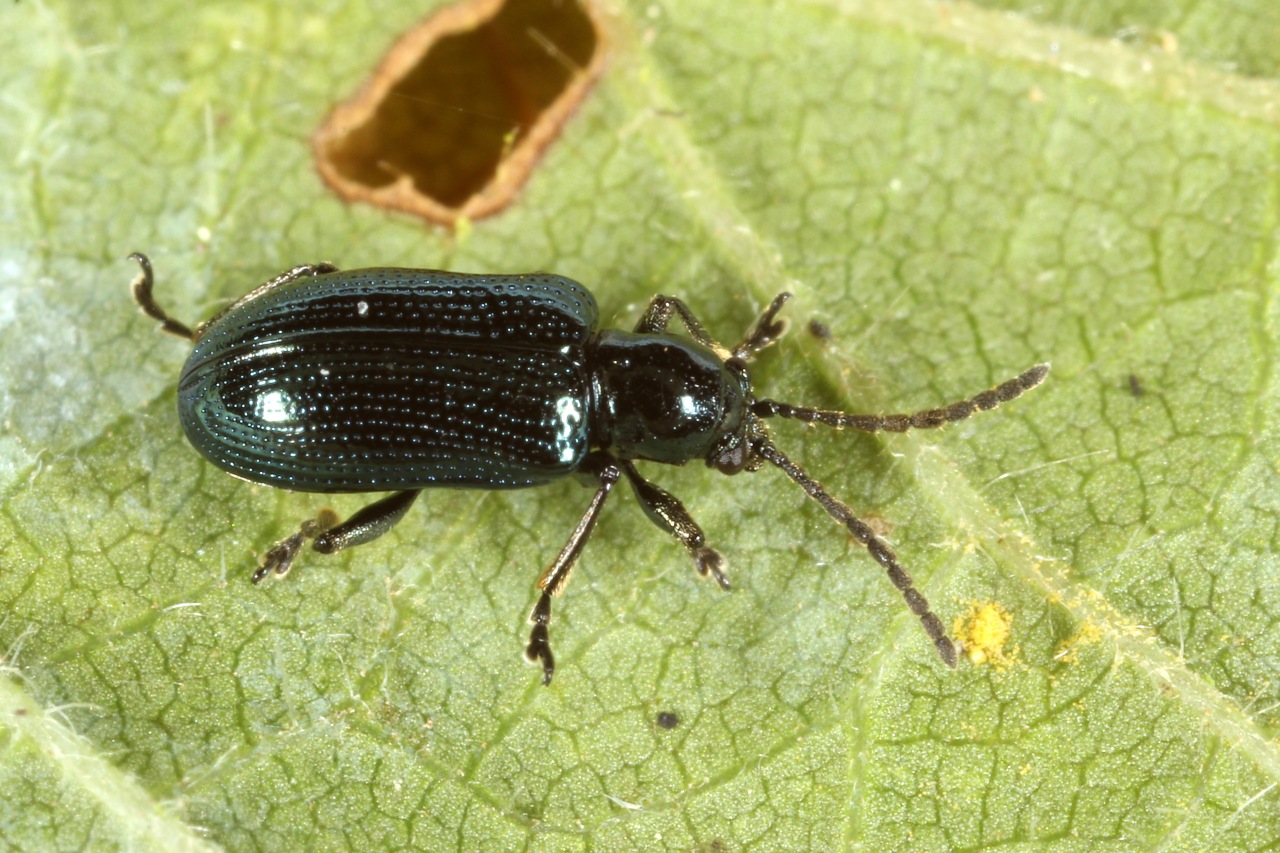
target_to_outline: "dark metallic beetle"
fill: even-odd
[[[775,297],[739,345],[728,350],[712,339],[681,299],[656,296],[633,331],[597,330],[597,303],[581,284],[555,275],[473,275],[429,270],[382,268],[341,271],[328,264],[298,266],[270,280],[194,330],[170,318],[154,301],[152,265],[144,255],[132,254],[143,270],[131,283],[136,302],[168,332],[196,342],[178,383],[179,417],[188,439],[206,459],[240,478],[283,488],[318,493],[395,491],[341,522],[327,509],[268,551],[252,580],[287,573],[304,542],[327,554],[373,540],[396,525],[424,487],[523,488],[575,473],[598,487],[585,513],[563,549],[540,578],[526,657],[542,663],[545,684],[555,672],[548,631],[552,596],[560,595],[614,484],[625,476],[650,520],[689,549],[698,571],[729,589],[723,559],[677,499],[638,475],[633,459],[680,465],[698,459],[726,474],[758,470],[766,461],[778,467],[852,534],[887,571],[948,666],[956,666],[957,649],[888,546],[771,442],[761,420],[773,416],[869,431],[938,427],[1013,399],[1043,381],[1049,366],[1041,364],[969,400],[909,415],[859,415],[797,407],[755,396],[747,368],[752,356],[778,339],[785,325],[776,318],[790,294]],[[692,340],[667,332],[672,315],[679,315]]]

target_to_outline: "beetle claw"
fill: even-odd
[[[693,554],[697,570],[704,577],[710,574],[724,591],[728,591],[732,588],[729,581],[723,570],[725,561],[722,555],[714,549],[705,546],[697,549]]]

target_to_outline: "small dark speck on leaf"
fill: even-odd
[[[810,320],[807,326],[809,333],[814,337],[822,341],[829,341],[832,336],[830,328],[818,319],[815,318]]]
[[[1137,374],[1130,373],[1127,379],[1129,392],[1135,397],[1140,397],[1144,395],[1145,391],[1141,378]]]
[[[664,711],[657,714],[657,723],[661,728],[668,729],[674,729],[679,723],[679,718],[675,713]]]

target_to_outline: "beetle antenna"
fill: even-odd
[[[196,337],[191,328],[169,316],[156,302],[152,293],[154,282],[152,266],[148,256],[135,251],[127,257],[137,262],[141,268],[141,272],[131,281],[131,289],[134,300],[145,315],[160,322],[163,331],[176,336],[194,341]]]
[[[900,564],[891,548],[873,533],[869,526],[859,519],[849,507],[829,494],[822,485],[815,480],[766,438],[757,438],[753,443],[757,453],[785,473],[816,501],[838,522],[845,526],[854,538],[866,547],[871,554],[885,569],[890,579],[903,595],[909,608],[920,620],[926,633],[947,665],[954,669],[957,664],[957,646],[947,635],[943,622],[932,612],[925,597],[915,588],[911,578]]]
[[[1041,363],[1030,368],[1018,376],[971,398],[939,408],[925,410],[910,414],[873,415],[848,413],[795,406],[768,399],[757,400],[751,407],[753,414],[760,418],[778,417],[842,428],[847,427],[870,432],[881,431],[904,432],[910,429],[934,428],[965,419],[980,411],[985,411],[1012,400],[1040,384],[1048,374],[1050,367],[1049,363]]]

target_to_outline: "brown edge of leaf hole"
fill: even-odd
[[[605,31],[591,0],[582,0],[582,8],[595,29],[596,45],[591,60],[500,161],[492,180],[460,206],[446,206],[418,192],[409,176],[401,176],[384,188],[373,188],[345,177],[328,158],[328,147],[342,141],[350,129],[362,126],[373,117],[382,101],[399,80],[412,70],[435,42],[447,36],[472,30],[496,15],[507,0],[470,0],[441,8],[405,33],[386,53],[379,66],[353,97],[335,107],[311,138],[316,168],[325,182],[343,198],[416,214],[436,223],[455,228],[459,220],[474,220],[500,212],[514,199],[540,159],[602,73],[607,53]]]

